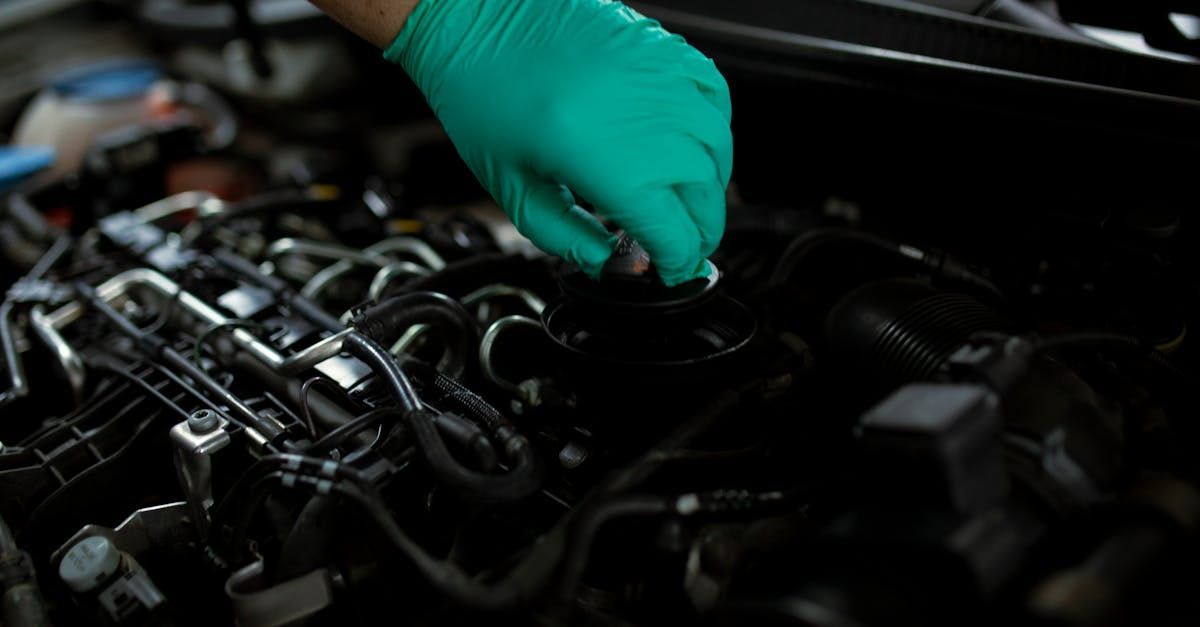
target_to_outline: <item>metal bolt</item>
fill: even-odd
[[[208,409],[201,409],[190,415],[187,422],[190,432],[197,434],[204,434],[209,433],[216,429],[219,425],[219,419],[215,412]]]

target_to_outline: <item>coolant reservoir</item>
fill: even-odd
[[[152,62],[137,60],[122,60],[81,67],[58,76],[36,96],[17,122],[12,143],[21,146],[45,146],[54,148],[56,160],[49,170],[55,177],[77,172],[87,150],[95,138],[108,131],[150,119],[153,114],[151,100],[148,96],[151,86],[162,77],[161,71]]]

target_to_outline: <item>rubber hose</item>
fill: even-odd
[[[347,352],[366,363],[386,382],[402,410],[404,419],[416,439],[418,447],[430,468],[439,480],[467,496],[483,502],[510,502],[524,499],[540,487],[541,469],[528,441],[509,429],[503,429],[507,441],[503,450],[514,466],[506,475],[490,475],[477,472],[463,466],[453,458],[437,430],[432,414],[424,410],[412,384],[390,354],[377,343],[361,333],[350,333],[345,340],[344,347]]]
[[[443,294],[435,292],[414,292],[392,298],[359,312],[352,320],[353,326],[375,341],[386,345],[396,340],[399,334],[415,324],[428,324],[438,331],[446,345],[446,353],[439,365],[449,376],[456,377],[463,375],[479,337],[479,330],[471,316],[460,303]]]

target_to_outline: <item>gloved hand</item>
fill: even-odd
[[[573,191],[643,244],[666,284],[672,285],[708,274],[704,259],[714,251],[724,232],[726,189],[732,169],[731,109],[727,85],[711,60],[659,25],[618,2],[607,0],[421,0],[384,56],[402,65],[425,95],[464,160],[521,231],[543,250],[561,256],[596,277],[612,251],[613,239],[596,218],[574,204]]]

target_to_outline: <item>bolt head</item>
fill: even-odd
[[[216,413],[207,409],[201,409],[190,415],[187,422],[190,431],[196,434],[205,434],[214,431],[219,425],[219,419]]]

